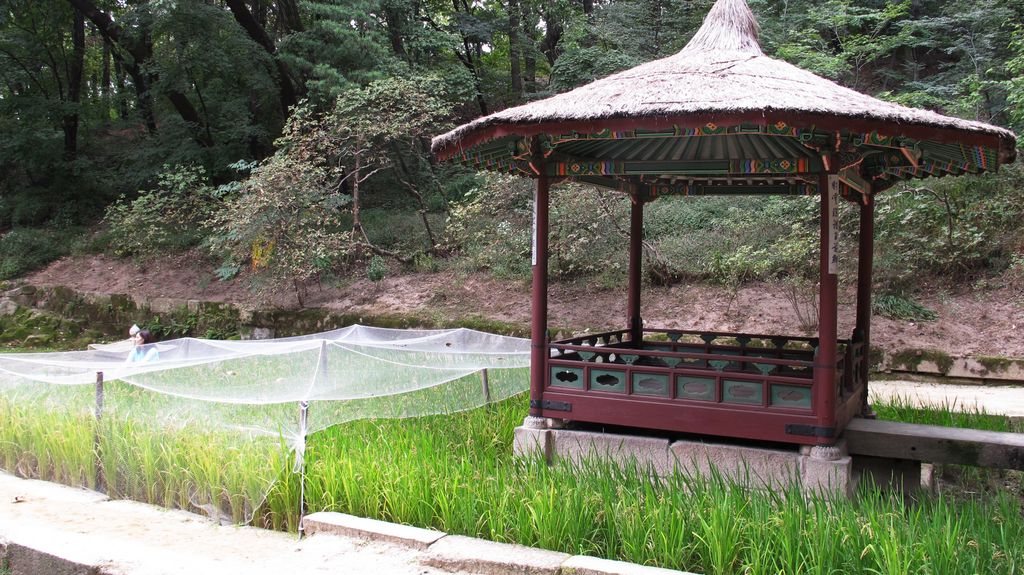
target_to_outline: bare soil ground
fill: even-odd
[[[375,284],[364,278],[340,283],[309,286],[304,305],[366,315],[412,313],[450,318],[481,317],[526,325],[530,317],[530,285],[526,282],[498,280],[484,273],[439,272],[395,275]],[[938,313],[938,321],[915,323],[874,316],[872,326],[872,343],[890,351],[909,349],[938,349],[954,356],[986,355],[1024,358],[1024,292],[1007,287],[964,287],[926,290],[915,299]],[[244,276],[226,282],[218,281],[209,266],[196,257],[184,254],[141,266],[129,260],[95,256],[62,259],[26,278],[28,283],[43,286],[62,285],[81,291],[134,294],[144,296],[233,302],[248,307],[298,307],[294,291],[288,287],[259,296],[250,289],[250,279]],[[679,285],[646,288],[643,295],[643,315],[646,326],[685,329],[713,330],[771,334],[810,334],[800,321],[785,286],[770,284],[747,285],[734,293],[720,286]],[[625,327],[625,289],[605,289],[581,283],[555,283],[550,287],[549,325],[574,331]],[[851,333],[855,310],[854,287],[846,285],[840,292],[840,334]],[[806,311],[809,298],[797,302]]]

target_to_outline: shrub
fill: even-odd
[[[68,233],[61,233],[50,230],[34,228],[18,228],[0,237],[0,280],[10,279],[24,275],[66,254],[70,244]]]
[[[873,299],[872,306],[873,313],[893,319],[915,322],[930,321],[935,321],[938,317],[936,312],[901,294],[883,294]]]
[[[1023,240],[1019,223],[1024,213],[1019,200],[1019,191],[1024,185],[1024,169],[1015,164],[1006,167],[1001,173],[909,183],[881,195],[877,209],[876,244],[883,247],[876,262],[879,282],[889,290],[899,292],[912,289],[923,276],[940,276],[955,281],[972,280],[982,275],[1002,272],[1011,266],[1014,247]]]
[[[307,162],[315,153],[315,148],[301,138],[299,132],[307,119],[300,116],[290,119],[287,138],[281,140],[282,150],[263,161],[240,186],[225,199],[223,207],[212,216],[206,246],[212,255],[224,262],[216,274],[228,278],[247,265],[255,272],[257,291],[266,294],[287,283],[291,283],[301,306],[305,296],[305,282],[329,270],[350,252],[351,233],[339,229],[338,212],[351,201],[341,192],[333,179],[316,165]]]
[[[445,231],[445,245],[448,250],[459,253],[465,260],[465,265],[470,268],[488,270],[497,277],[516,278],[528,278],[530,271],[530,254],[532,238],[532,181],[505,175],[484,173],[478,176],[477,184],[470,189],[461,200],[453,203]]]
[[[752,198],[713,197],[697,198],[669,197],[650,204],[646,210],[645,227],[647,241],[652,244],[660,255],[664,275],[673,280],[686,279],[708,280],[734,286],[750,281],[783,277],[808,277],[817,273],[817,198],[788,198],[784,197]]]
[[[373,282],[380,282],[386,277],[389,272],[386,262],[380,255],[374,255],[371,258],[367,266],[366,273],[368,279]]]
[[[207,232],[207,220],[212,214],[217,204],[217,191],[206,183],[206,172],[198,166],[165,166],[163,172],[159,175],[156,189],[142,192],[136,199],[129,200],[123,196],[108,208],[105,219],[110,229],[112,249],[116,255],[150,258],[169,252],[179,252],[199,244]]]
[[[505,175],[482,174],[479,184],[452,208],[445,234],[447,247],[462,254],[471,268],[488,270],[497,277],[526,278],[530,273],[532,261],[533,197],[534,181]],[[619,195],[612,195],[578,183],[552,187],[550,206],[549,273],[552,278],[590,277],[600,274],[621,274],[625,268],[628,222],[628,201]]]

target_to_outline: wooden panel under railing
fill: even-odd
[[[662,430],[804,444],[830,443],[858,410],[865,391],[862,364],[866,361],[862,343],[840,340],[836,371],[836,414],[834,427],[822,427],[816,394],[825,392],[814,387],[813,376],[817,338],[680,330],[644,329],[642,342],[629,341],[628,329],[575,337],[550,344],[541,406],[544,417]]]

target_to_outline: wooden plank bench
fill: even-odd
[[[967,429],[866,419],[854,418],[845,429],[844,434],[850,454],[894,459],[911,460],[933,463],[945,463],[1014,470],[1024,470],[1024,434]]]

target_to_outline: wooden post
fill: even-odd
[[[489,377],[487,369],[482,369],[481,374],[483,396],[485,404],[491,404],[491,394],[489,384]]]
[[[631,201],[630,222],[629,255],[627,317],[631,343],[637,348],[641,347],[642,336],[641,301],[642,267],[643,223],[643,213],[644,203],[640,190],[636,194],[630,196]]]
[[[834,219],[838,208],[829,189],[830,172],[835,172],[834,159],[826,170],[819,175],[820,211],[820,257],[819,266],[820,284],[818,349],[814,359],[813,378],[813,391],[818,424],[814,434],[823,445],[835,443],[836,403],[837,388],[836,379],[837,339],[837,264],[834,260],[837,248],[834,244],[832,225],[838,224]]]
[[[300,480],[299,516],[298,531],[298,536],[300,540],[304,537],[304,530],[303,521],[306,509],[305,496],[304,498],[305,486],[305,469],[306,471],[305,457],[307,433],[308,409],[308,401],[299,401],[299,441],[296,447],[296,463],[299,468]]]
[[[542,169],[537,181],[534,209],[534,218],[532,275],[531,346],[530,399],[530,416],[541,417],[541,404],[547,369],[548,350],[547,330],[548,246],[549,220],[549,199],[550,181]]]
[[[104,389],[104,376],[103,372],[96,372],[94,417],[95,421],[94,436],[94,462],[96,477],[96,491],[106,493],[106,481],[101,449],[101,425],[103,413],[105,396]]]
[[[870,414],[870,409],[867,403],[867,394],[870,346],[870,334],[872,295],[874,216],[875,198],[873,193],[860,203],[858,261],[858,278],[855,334],[855,340],[863,343],[863,359],[859,376],[865,387],[862,415]]]

